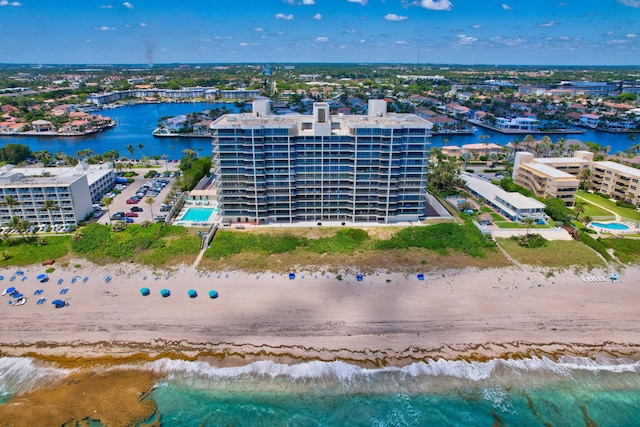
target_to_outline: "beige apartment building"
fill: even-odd
[[[537,196],[544,197],[548,196],[563,199],[568,206],[574,205],[583,169],[590,169],[592,189],[608,195],[615,199],[629,202],[638,205],[640,201],[640,170],[611,161],[593,161],[593,153],[586,151],[576,151],[573,157],[534,158],[533,154],[526,152],[520,152],[516,153],[512,177],[515,183],[531,190]]]

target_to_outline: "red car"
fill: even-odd
[[[139,200],[135,199],[127,199],[126,202],[126,204],[138,204],[139,202]]]
[[[139,216],[138,213],[132,212],[126,212],[125,215],[125,217],[137,217]]]

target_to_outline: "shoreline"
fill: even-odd
[[[30,299],[25,305],[11,308],[4,299],[0,307],[6,332],[0,339],[0,356],[29,357],[65,365],[119,364],[167,357],[188,360],[207,360],[222,364],[263,360],[279,360],[292,363],[339,360],[365,367],[399,366],[434,359],[484,361],[497,358],[558,357],[562,355],[640,359],[640,338],[634,310],[640,303],[640,291],[631,283],[640,268],[631,266],[620,272],[620,284],[582,282],[578,271],[551,272],[529,267],[522,271],[514,267],[425,272],[426,280],[422,283],[413,274],[381,273],[365,276],[363,283],[349,276],[341,281],[318,274],[299,273],[294,281],[284,275],[235,272],[202,273],[191,267],[181,267],[167,273],[129,264],[95,266],[83,261],[81,269],[57,267],[46,284],[36,283],[35,276],[45,269],[36,265],[24,269],[27,280],[8,282],[11,271],[1,271],[5,278],[0,287],[15,286]],[[33,291],[43,289],[48,302],[37,306]],[[49,302],[62,297],[71,305],[57,310]],[[87,283],[70,284],[71,276],[89,276]],[[150,287],[152,294],[145,298],[138,293],[141,286]],[[169,298],[161,298],[159,290],[166,287],[173,293]],[[221,298],[208,299],[207,290],[216,289]],[[192,299],[185,295],[191,287],[201,295]],[[68,286],[68,293],[59,297],[57,290]],[[105,274],[114,277],[108,284],[103,281]],[[56,285],[57,277],[64,278],[63,285]]]

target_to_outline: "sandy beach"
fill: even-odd
[[[513,268],[430,272],[422,282],[414,275],[380,273],[366,276],[360,283],[352,274],[338,280],[334,274],[296,273],[295,279],[269,273],[254,275],[241,272],[200,272],[189,266],[169,272],[157,272],[131,264],[96,266],[80,260],[81,268],[56,266],[47,283],[39,283],[35,277],[45,270],[38,265],[22,269],[27,279],[8,281],[17,269],[5,269],[0,287],[15,286],[30,299],[24,306],[10,307],[8,295],[3,296],[0,313],[3,322],[0,350],[4,356],[32,355],[69,364],[76,358],[119,359],[167,357],[212,359],[218,366],[261,359],[302,360],[342,360],[367,366],[400,365],[433,358],[480,360],[496,357],[571,354],[639,358],[640,330],[637,325],[640,290],[636,283],[640,267],[621,269],[619,283],[585,281],[580,275],[608,277],[610,271],[566,271],[550,273],[543,270]],[[60,297],[70,304],[57,310],[50,302]],[[88,282],[69,283],[74,276],[88,277]],[[217,289],[220,298],[209,299],[208,290]],[[143,297],[138,289],[149,286],[151,295]],[[171,289],[171,297],[162,298],[160,289]],[[195,289],[200,296],[190,299],[187,290]],[[65,295],[59,295],[60,288],[70,288]],[[42,305],[35,304],[42,297],[48,300]],[[102,279],[109,274],[112,278],[108,284]],[[40,288],[43,295],[32,295]]]

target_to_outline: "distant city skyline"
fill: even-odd
[[[332,62],[485,64],[525,65],[638,65],[640,56],[640,0],[294,0],[198,0],[182,2],[155,0],[69,2],[34,0],[0,0],[0,32],[3,42],[0,46],[0,63],[104,64],[211,63],[261,63]]]

